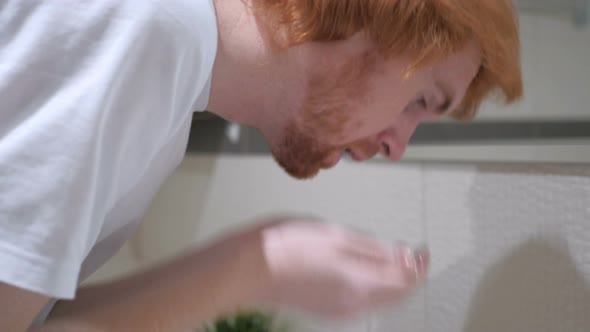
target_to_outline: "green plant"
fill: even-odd
[[[270,314],[254,311],[247,311],[245,312],[241,312],[231,317],[225,317],[218,319],[209,326],[205,327],[201,332],[287,332],[286,325],[278,326],[275,321],[274,317]]]

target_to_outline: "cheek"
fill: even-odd
[[[326,112],[314,115],[305,120],[307,124],[308,132],[327,144],[334,146],[342,145],[357,141],[373,136],[386,129],[394,123],[395,115],[381,107],[377,107],[370,104],[361,104],[353,102],[348,104],[342,103],[339,107],[332,112]]]
[[[401,120],[403,108],[392,101],[393,107],[386,107],[384,102],[375,102],[375,98],[373,102],[369,102],[362,105],[356,105],[351,111],[353,115],[342,129],[338,141],[348,143],[375,136],[381,132],[396,125]]]
[[[402,120],[405,108],[415,97],[418,93],[417,83],[415,79],[399,80],[393,79],[390,77],[380,76],[371,81],[370,89],[364,97],[355,105],[353,121],[348,129],[352,135],[347,138],[353,140],[375,135],[389,128],[396,126]]]
[[[354,123],[345,130],[339,140],[346,142],[352,142],[372,136],[386,128],[386,124],[391,123],[390,117],[376,112],[371,112],[374,111],[368,108],[367,109],[360,111],[360,116],[356,119]]]
[[[416,78],[402,79],[400,70],[383,67],[367,69],[367,65],[360,66],[349,66],[338,75],[327,75],[317,76],[310,81],[307,97],[304,103],[304,115],[301,126],[324,142],[333,146],[346,144],[376,135],[380,132],[394,125],[408,103],[414,96],[416,88]]]
[[[375,72],[374,64],[375,60],[374,55],[367,53],[359,58],[351,60],[336,68],[328,69],[318,69],[318,75],[313,75],[308,85],[308,93],[304,105],[304,123],[316,130],[320,136],[326,136],[339,141],[357,132],[363,132],[368,120],[375,120],[374,116],[366,114],[382,108],[374,106],[375,97],[373,89]]]

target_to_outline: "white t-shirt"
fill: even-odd
[[[4,0],[0,6],[0,281],[54,298],[73,299],[78,284],[116,252],[134,229],[162,183],[179,164],[184,155],[193,111],[204,109],[207,105],[211,73],[217,47],[217,32],[215,11],[211,0],[104,0],[90,1],[68,0],[50,1],[28,0]]]

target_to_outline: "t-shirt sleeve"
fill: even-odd
[[[86,4],[82,10],[77,1],[30,1],[15,0],[4,3],[0,17],[0,281],[52,297],[69,299],[74,297],[80,266],[99,235],[105,215],[124,191],[133,185],[134,178],[127,175],[141,170],[184,117],[198,94],[199,87],[187,83],[199,80],[191,73],[198,73],[202,64],[198,47],[183,46],[182,39],[163,16],[154,15],[148,1],[98,1]]]

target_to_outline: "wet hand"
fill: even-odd
[[[374,308],[398,302],[414,290],[425,277],[429,262],[429,254],[425,249],[413,250],[381,242],[365,234],[359,233],[336,225],[300,220],[291,220],[272,224],[259,230],[265,273],[262,300],[293,307],[314,314],[330,318],[350,318]]]

